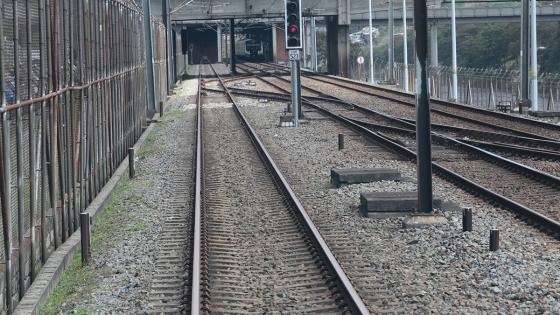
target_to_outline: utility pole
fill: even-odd
[[[522,114],[522,107],[528,105],[530,102],[528,94],[529,87],[528,80],[529,48],[529,36],[528,32],[529,24],[529,0],[522,0],[521,32],[521,48],[520,52],[521,62],[520,61],[521,69],[521,76],[520,80],[521,84],[521,98],[519,101],[519,114]]]
[[[407,37],[407,21],[406,0],[403,0],[402,18],[403,20],[403,37],[404,63],[403,61],[404,67],[403,85],[405,93],[406,92],[408,92],[409,88],[408,79],[409,81],[408,72],[408,55],[407,48],[408,50]]]
[[[232,74],[237,74],[236,68],[236,64],[235,39],[235,23],[234,18],[230,19],[230,36],[231,56],[230,62],[231,64],[231,68],[230,70]]]
[[[458,98],[458,84],[457,71],[458,73],[457,64],[457,54],[456,31],[456,15],[455,0],[451,0],[452,14],[452,99],[457,102]]]
[[[170,95],[174,84],[173,65],[173,57],[172,34],[172,29],[170,20],[169,5],[169,0],[162,0],[162,16],[163,20],[166,30],[166,49],[167,71],[167,94]]]
[[[217,30],[216,28],[217,34],[217,62],[220,63],[222,62],[222,28],[220,23],[219,22],[216,24]]]
[[[372,22],[372,0],[369,0],[369,54],[370,58],[369,59],[370,73],[369,78],[370,76],[370,83],[374,84],[374,72],[373,51],[373,40],[372,27],[373,29]]]
[[[316,19],[315,17],[311,17],[311,47],[312,68],[314,71],[318,71],[317,45],[316,28]]]
[[[155,88],[154,81],[153,58],[152,46],[151,25],[151,19],[150,0],[143,0],[143,10],[144,18],[143,16],[144,28],[144,41],[146,57],[147,79],[148,110],[147,111],[148,118],[152,118],[155,112]]]
[[[417,153],[418,211],[426,213],[433,213],[432,189],[431,140],[430,105],[428,86],[427,62],[428,48],[428,34],[427,11],[426,0],[414,0],[414,24],[416,32],[415,42],[416,52],[416,82],[418,83],[416,89],[416,104],[417,116],[416,129]]]
[[[537,51],[537,25],[536,4],[536,0],[531,0],[531,69],[531,108],[533,112],[538,111],[538,74]]]
[[[394,5],[393,0],[389,0],[388,24],[389,48],[388,49],[388,62],[389,66],[388,70],[389,74],[389,79],[388,77],[389,84],[393,84],[395,80],[394,79]]]

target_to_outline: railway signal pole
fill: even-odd
[[[301,51],[303,46],[302,33],[302,23],[301,0],[285,0],[285,30],[286,48],[289,53],[289,57],[291,65],[291,73],[292,109],[294,117],[294,126],[299,127],[299,119],[303,117],[301,109],[301,92],[300,69]]]
[[[418,212],[433,213],[432,163],[431,148],[430,101],[429,97],[427,68],[428,38],[427,9],[426,0],[414,0],[414,24],[416,32],[415,44],[416,48],[416,80],[417,84],[416,91],[416,99],[417,121],[416,126],[417,148],[417,166],[418,188]]]
[[[529,93],[529,37],[529,0],[522,0],[521,28],[521,46],[520,53],[521,63],[520,61],[521,69],[520,73],[521,77],[520,81],[521,83],[521,96],[519,102],[519,114],[522,114],[523,106],[526,106],[530,104]]]

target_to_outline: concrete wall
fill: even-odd
[[[284,62],[288,60],[288,57],[287,52],[285,46],[285,35],[284,30],[280,28],[284,26],[281,24],[277,24],[273,31],[277,32],[275,37],[276,41],[274,46],[273,49],[275,49],[275,54],[274,61],[277,62]]]

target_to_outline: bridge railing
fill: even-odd
[[[1,106],[0,114],[0,207],[2,220],[0,244],[0,313],[10,313],[29,287],[52,252],[64,243],[79,227],[79,213],[84,211],[100,191],[146,127],[147,94],[142,11],[132,0],[34,0],[22,1],[0,0],[0,11],[3,17],[0,23],[0,75],[3,79],[0,85]],[[152,19],[157,100],[163,100],[166,94],[165,26]]]

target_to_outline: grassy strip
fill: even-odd
[[[92,228],[91,250],[94,257],[112,243],[118,231],[125,232],[137,232],[148,228],[147,224],[140,218],[131,213],[123,206],[122,201],[136,189],[149,186],[149,181],[136,179],[131,182],[126,174],[120,180],[113,193],[106,209],[96,217],[95,224]],[[73,314],[87,314],[94,311],[94,306],[72,305],[64,304],[73,300],[80,300],[79,296],[91,294],[96,286],[96,279],[103,276],[108,271],[90,266],[82,267],[81,258],[81,250],[78,250],[72,259],[69,267],[63,274],[55,289],[51,294],[46,304],[39,310],[39,314],[58,314],[68,308],[75,308]],[[158,150],[155,140],[157,132],[153,129],[140,152],[145,159]]]
[[[121,178],[114,191],[106,209],[96,217],[95,224],[92,228],[91,248],[93,257],[110,245],[117,235],[117,231],[129,233],[145,230],[149,227],[144,221],[123,207],[121,201],[131,202],[130,198],[125,198],[136,190],[150,185],[150,181],[137,179],[130,181],[126,175]],[[108,271],[90,266],[82,267],[81,260],[81,250],[78,250],[72,260],[69,267],[63,274],[57,286],[50,296],[46,304],[40,309],[39,314],[58,314],[62,311],[73,310],[73,314],[87,314],[95,312],[95,305],[73,305],[71,301],[79,301],[81,296],[86,296],[92,293],[96,287],[96,279],[102,278]],[[157,142],[156,142],[158,131],[163,126],[156,126],[147,137],[137,157],[139,161],[144,160],[161,150]],[[159,121],[163,124],[186,115],[185,111],[175,110],[168,113]],[[134,198],[137,203],[143,202],[141,198]],[[137,174],[142,174],[140,167]]]

